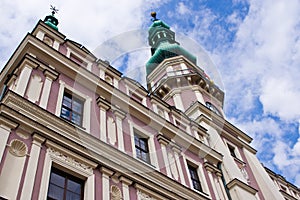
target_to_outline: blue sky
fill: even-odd
[[[300,76],[300,2],[296,0],[203,0],[183,1],[157,0],[150,1],[134,0],[121,0],[101,1],[87,0],[83,3],[69,0],[63,1],[46,1],[28,0],[25,5],[21,0],[12,1],[2,0],[0,4],[1,9],[0,18],[0,64],[2,68],[9,57],[27,32],[31,32],[38,20],[44,18],[49,12],[49,4],[56,5],[60,10],[57,16],[60,22],[59,30],[69,38],[83,44],[90,50],[95,50],[104,42],[119,35],[135,30],[146,30],[151,23],[150,11],[156,10],[158,17],[170,25],[172,30],[181,35],[194,41],[204,49],[214,63],[226,94],[224,110],[228,121],[234,124],[254,139],[252,144],[258,151],[258,156],[264,165],[282,175],[295,184],[300,185],[300,143],[299,130],[300,108],[300,87],[298,83]],[[113,65],[123,70],[124,74],[137,79],[143,84],[145,80],[139,79],[144,76],[144,64],[150,55],[149,50],[145,46],[145,40],[142,39],[143,46],[138,50],[114,60]],[[122,61],[126,61],[127,65],[121,65]],[[208,71],[207,66],[202,67]]]

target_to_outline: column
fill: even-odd
[[[107,126],[106,119],[107,119],[106,114],[107,111],[110,107],[109,103],[105,101],[105,100],[100,97],[97,99],[97,103],[100,109],[100,140],[106,143],[107,141],[107,135],[106,130],[107,132],[106,124]]]
[[[205,163],[204,166],[208,174],[209,178],[210,181],[213,189],[214,195],[215,193],[215,198],[217,199],[221,199],[218,192],[216,188],[215,182],[213,176],[214,169],[209,165],[211,164]]]
[[[24,96],[26,88],[28,84],[32,70],[33,68],[27,64],[25,64],[18,78],[17,86],[16,87],[15,92],[21,96]]]
[[[170,166],[167,153],[166,148],[166,147],[168,144],[170,142],[161,135],[158,135],[158,142],[160,143],[161,147],[161,149],[162,153],[165,166],[167,174],[167,176],[172,177],[171,175]]]
[[[110,200],[110,186],[109,188],[110,184],[109,181],[111,174],[112,176],[114,172],[104,167],[101,167],[100,170],[102,173],[102,195],[103,193],[102,199],[105,200]]]
[[[0,162],[1,162],[6,146],[11,130],[12,129],[16,128],[18,124],[11,121],[3,117],[0,117]]]
[[[125,151],[124,146],[123,130],[122,127],[122,120],[126,117],[126,113],[120,110],[120,109],[116,109],[113,111],[115,116],[116,116],[116,120],[117,134],[118,146],[119,150],[124,151]]]
[[[130,200],[129,185],[131,185],[133,182],[130,180],[122,176],[118,179],[122,182],[123,199],[124,200]]]
[[[173,147],[172,150],[173,148],[176,163],[177,167],[177,168],[179,172],[180,179],[182,184],[186,186],[185,178],[184,177],[182,168],[179,155],[181,153],[181,149],[180,151],[179,147]]]
[[[34,134],[32,143],[30,155],[29,159],[26,173],[23,186],[21,197],[21,200],[24,200],[31,199],[33,189],[35,178],[37,168],[38,164],[41,146],[41,145],[45,140],[46,139],[36,134]]]
[[[57,77],[57,73],[56,75],[47,70],[44,72],[45,78],[46,76],[44,83],[43,89],[40,101],[40,106],[45,109],[46,109],[49,98],[51,88],[52,84],[52,81],[56,79]]]

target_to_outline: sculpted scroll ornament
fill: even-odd
[[[85,171],[89,173],[93,173],[93,171],[92,167],[89,166],[76,160],[73,158],[67,155],[65,155],[62,153],[51,148],[48,148],[47,150],[50,155],[51,156],[55,157],[55,158],[60,160],[66,163],[70,164],[76,168],[80,169],[81,170]]]

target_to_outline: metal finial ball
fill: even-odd
[[[156,19],[156,12],[151,12],[151,16],[155,19]]]

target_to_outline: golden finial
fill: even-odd
[[[158,13],[154,12],[151,12],[151,16],[154,18],[152,20],[153,22],[159,19],[156,18],[156,14]]]

